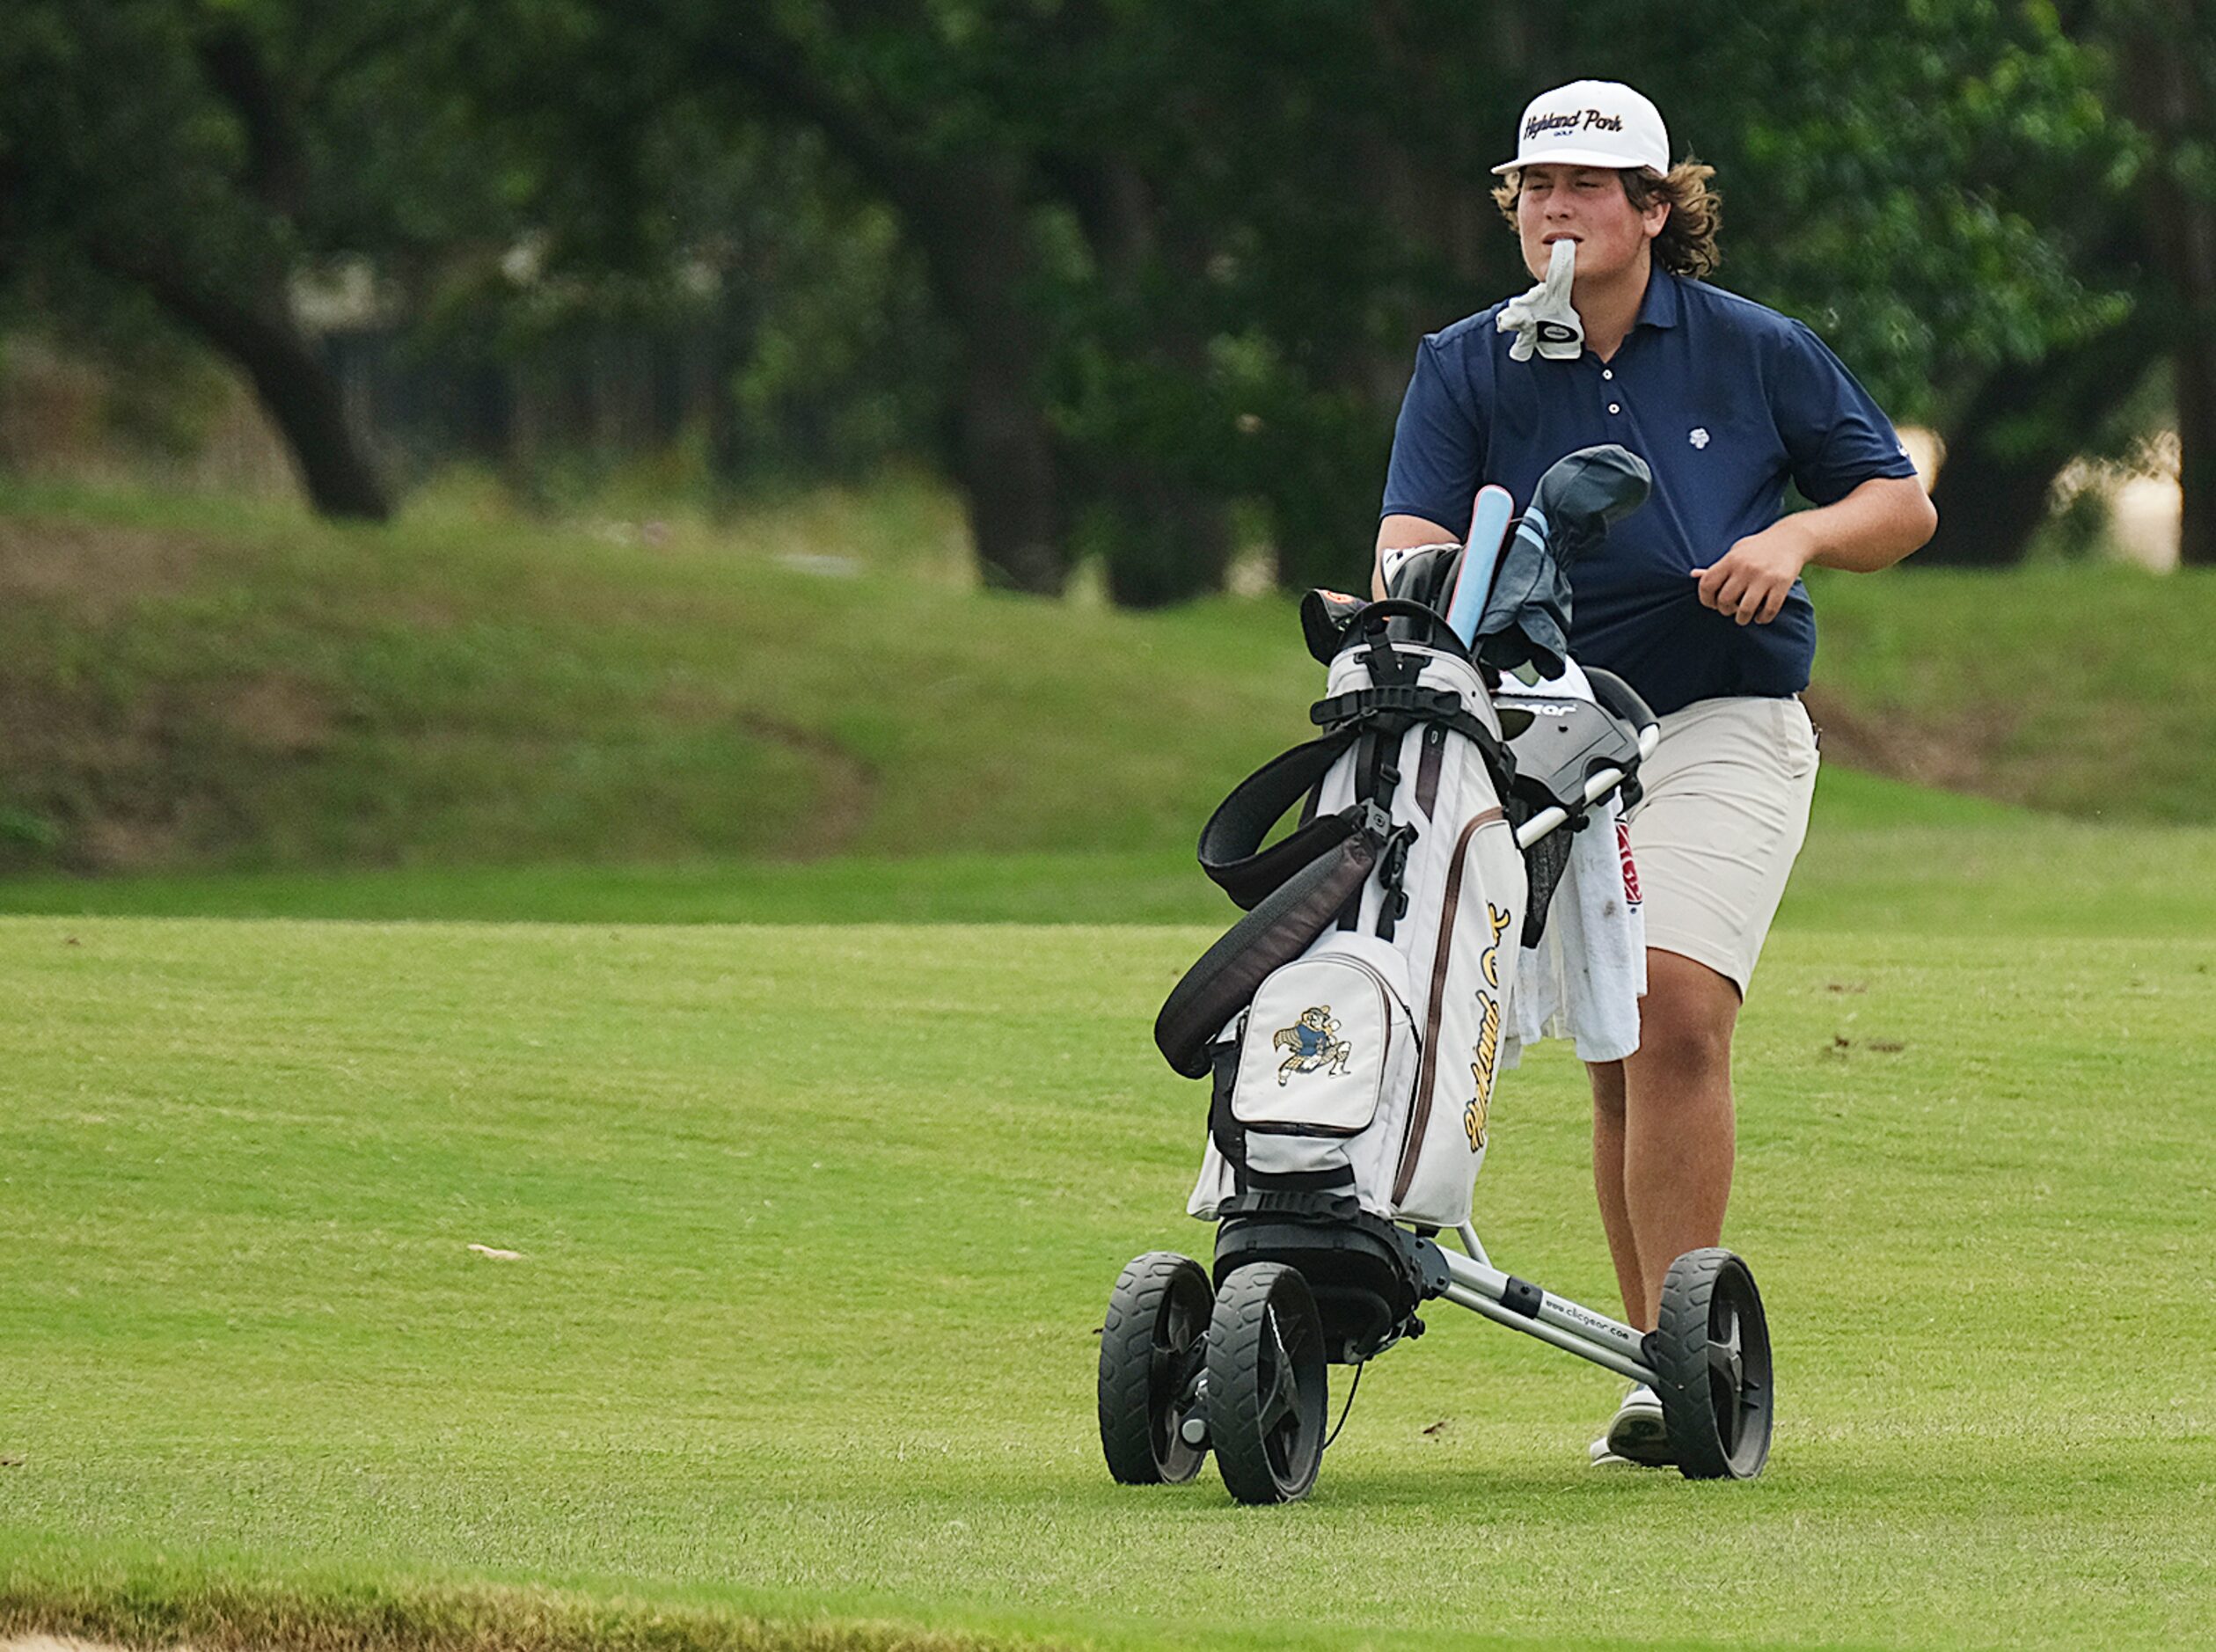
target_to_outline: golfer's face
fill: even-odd
[[[1534,279],[1545,278],[1554,242],[1566,238],[1577,243],[1577,284],[1605,281],[1630,269],[1666,219],[1667,207],[1657,202],[1644,217],[1631,206],[1620,175],[1613,169],[1559,164],[1535,164],[1524,171],[1518,202],[1518,225],[1525,262]]]

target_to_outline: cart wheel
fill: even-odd
[[[1661,1292],[1657,1328],[1652,1345],[1666,1429],[1680,1473],[1688,1479],[1751,1479],[1760,1473],[1767,1456],[1774,1420],[1773,1367],[1766,1323],[1755,1283],[1746,1263],[1726,1249],[1707,1248],[1686,1253],[1672,1263]]]
[[[1206,1371],[1210,1435],[1225,1481],[1235,1500],[1250,1504],[1284,1502],[1304,1496],[1313,1484],[1322,1453],[1327,1393],[1326,1361],[1320,1321],[1310,1288],[1296,1268],[1266,1261],[1239,1267],[1228,1276],[1217,1295],[1207,1341]]]
[[[1181,1436],[1181,1425],[1194,1404],[1211,1308],[1209,1273],[1195,1260],[1169,1252],[1149,1252],[1125,1267],[1113,1290],[1102,1331],[1098,1383],[1099,1419],[1103,1450],[1113,1477],[1123,1484],[1181,1483],[1194,1478],[1205,1457],[1206,1446],[1188,1444]]]

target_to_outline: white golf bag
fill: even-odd
[[[1411,603],[1368,604],[1331,661],[1327,696],[1311,713],[1330,733],[1266,764],[1228,798],[1202,837],[1202,863],[1251,913],[1191,970],[1164,1006],[1156,1037],[1175,1068],[1213,1079],[1208,1148],[1189,1212],[1210,1220],[1235,1192],[1349,1192],[1373,1216],[1422,1226],[1453,1227],[1469,1217],[1522,930],[1526,873],[1503,802],[1501,723],[1477,670],[1463,654],[1419,640],[1436,617]],[[1303,822],[1289,839],[1254,852],[1268,826],[1305,791]]]

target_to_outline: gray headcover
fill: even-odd
[[[1643,503],[1651,491],[1651,474],[1644,461],[1618,444],[1606,444],[1578,450],[1559,460],[1544,474],[1500,563],[1477,632],[1476,654],[1483,662],[1509,672],[1530,663],[1547,677],[1560,673],[1566,654],[1571,603],[1569,567],[1603,540],[1611,526]]]

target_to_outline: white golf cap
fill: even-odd
[[[1664,174],[1670,169],[1668,133],[1660,113],[1650,100],[1627,84],[1584,79],[1540,94],[1525,107],[1519,128],[1519,146],[1516,157],[1492,169],[1496,175],[1540,163],[1623,168],[1646,167]]]

